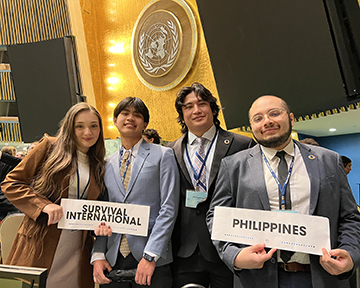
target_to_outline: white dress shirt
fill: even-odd
[[[299,149],[292,140],[283,150],[286,152],[285,159],[289,168],[293,157],[295,157],[292,171],[289,180],[292,211],[303,214],[309,214],[310,198],[310,179],[304,162]],[[275,180],[263,159],[263,166],[265,182],[271,209],[272,210],[279,210],[279,189]],[[278,150],[261,146],[261,149],[275,174],[278,175],[278,165],[280,160],[276,155],[277,151]],[[293,254],[289,262],[295,262],[303,264],[309,264],[310,262],[309,255],[307,254],[297,252]],[[278,261],[282,262],[279,257],[279,250],[278,253]],[[275,212],[278,213],[287,213],[285,212]]]
[[[208,156],[204,167],[206,174],[206,186],[208,191],[209,179],[213,160],[215,152],[215,148],[218,136],[218,132],[214,124],[212,127],[201,136],[208,140],[204,146],[205,155],[207,153],[213,140],[214,140]],[[200,144],[196,141],[195,141],[198,137],[194,134],[188,131],[188,136],[187,147],[191,163],[194,163],[195,154]],[[190,176],[193,182],[194,187],[196,187],[196,182],[194,176],[194,172],[188,160],[186,151],[184,151],[183,158]]]

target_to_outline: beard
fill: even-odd
[[[257,142],[261,145],[268,148],[275,148],[280,146],[286,142],[290,136],[291,134],[292,129],[291,126],[291,121],[289,117],[289,129],[282,134],[278,136],[275,136],[266,140],[262,139],[258,139],[253,133],[253,135]]]

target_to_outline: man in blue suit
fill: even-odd
[[[349,287],[348,279],[360,263],[360,216],[346,177],[339,155],[332,151],[312,145],[305,145],[291,139],[291,131],[294,121],[294,117],[285,101],[275,96],[263,96],[255,100],[248,113],[253,134],[258,142],[256,146],[248,150],[239,152],[222,160],[214,196],[206,219],[211,233],[215,205],[222,206],[264,210],[290,209],[297,213],[326,217],[329,218],[331,250],[323,249],[323,256],[311,255],[297,252],[293,254],[266,248],[264,242],[252,246],[220,241],[213,241],[221,258],[236,276],[236,288],[254,288],[259,287],[272,288],[285,287],[308,288]],[[289,178],[281,183],[281,174],[285,174]],[[288,168],[283,169],[280,162],[286,162]]]
[[[101,235],[111,235],[110,237],[104,236],[97,237],[93,248],[92,261],[94,265],[94,281],[104,287],[142,287],[139,285],[146,285],[156,288],[169,288],[172,284],[172,277],[169,265],[172,261],[171,236],[178,209],[179,189],[179,176],[176,161],[171,149],[158,145],[147,143],[142,137],[142,131],[147,127],[149,120],[149,111],[141,99],[134,97],[127,97],[118,104],[114,111],[114,123],[120,133],[122,147],[107,160],[105,178],[105,182],[110,202],[145,205],[150,206],[150,215],[148,233],[147,237],[143,237],[131,235],[111,234],[111,230],[105,225],[101,225],[97,232]],[[111,282],[104,274],[104,270],[127,270],[137,268],[135,279],[136,284]]]

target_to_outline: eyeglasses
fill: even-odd
[[[285,111],[287,110],[279,108],[275,108],[268,111],[267,115],[269,119],[274,120],[283,114],[283,112],[287,112]],[[250,121],[250,123],[258,124],[262,122],[264,120],[265,116],[266,115],[260,114],[258,114],[254,116],[253,117]]]

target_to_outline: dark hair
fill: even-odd
[[[146,136],[149,139],[154,139],[153,143],[157,144],[161,144],[160,143],[161,138],[158,133],[155,129],[147,129],[142,132],[142,135]]]
[[[175,107],[178,113],[177,121],[182,127],[182,133],[187,133],[188,129],[184,121],[182,109],[186,96],[193,92],[194,92],[197,97],[209,103],[211,108],[214,113],[213,118],[214,125],[219,128],[220,122],[218,119],[218,115],[221,108],[216,104],[217,100],[208,89],[201,84],[196,82],[189,87],[184,87],[178,92],[175,103]]]
[[[139,98],[135,97],[128,97],[119,102],[118,104],[114,110],[113,117],[115,118],[125,109],[133,107],[137,113],[139,113],[144,117],[144,121],[145,123],[149,123],[149,118],[150,118],[148,109],[144,102]]]
[[[316,141],[312,138],[306,138],[301,140],[298,142],[305,144],[313,145],[318,146],[320,146],[317,141]]]
[[[344,168],[350,163],[352,162],[350,158],[347,157],[342,155],[343,156],[340,156],[343,163]]]

